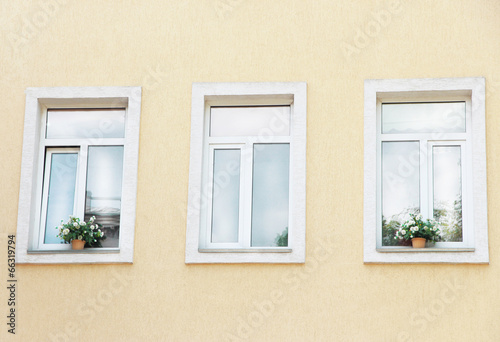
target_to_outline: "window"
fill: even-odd
[[[18,220],[18,248],[17,263],[91,263],[132,262],[135,214],[140,106],[141,89],[137,87],[110,87],[106,88],[29,88],[27,92]],[[103,248],[91,248],[80,251],[72,251],[70,246],[56,237],[59,221],[68,219],[70,214],[87,220],[94,215],[108,237],[103,242]]]
[[[306,83],[194,83],[193,88],[190,169],[186,256],[186,263],[242,263],[246,262],[277,263],[299,263],[305,261],[305,154],[306,132]]]
[[[484,78],[464,78],[463,79],[365,80],[365,186],[364,231],[364,262],[488,263],[486,188]],[[441,231],[441,241],[428,248],[417,250],[405,245],[405,241],[394,238],[395,231],[411,214],[420,213],[424,218],[435,219]]]

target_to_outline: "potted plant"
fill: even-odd
[[[101,241],[105,239],[106,237],[100,226],[95,221],[95,216],[91,217],[88,222],[82,221],[78,218],[74,217],[70,215],[68,222],[64,223],[61,219],[61,224],[57,227],[60,233],[56,236],[62,239],[66,243],[72,243],[72,249],[79,250],[83,249],[85,247],[102,247]]]
[[[394,239],[398,239],[411,240],[413,248],[424,248],[427,240],[430,242],[434,243],[439,240],[440,236],[440,232],[434,220],[426,220],[424,221],[421,214],[416,215],[414,214],[410,214],[410,219],[405,222],[396,232]]]

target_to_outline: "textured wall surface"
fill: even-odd
[[[496,247],[500,242],[500,213],[495,210],[500,199],[500,115],[500,2],[496,0],[398,1],[262,1],[236,0],[122,1],[118,2],[58,0],[0,2],[0,87],[1,93],[0,162],[0,256],[0,335],[1,341],[214,341],[231,340],[272,341],[495,341],[499,337],[500,297],[500,254]],[[490,265],[363,265],[363,85],[364,79],[462,77],[486,78],[486,124]],[[143,86],[134,265],[17,265],[16,336],[7,333],[7,234],[16,234],[16,229],[26,88],[53,86]],[[192,82],[241,82],[306,81],[308,94],[307,143],[307,263],[299,265],[188,265],[184,264],[188,178],[191,92]]]

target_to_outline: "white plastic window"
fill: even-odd
[[[193,91],[190,180],[186,254],[186,263],[211,262],[304,262],[305,255],[305,84],[298,83],[284,84],[251,83],[237,84],[193,84]]]
[[[381,231],[376,235],[381,238],[378,247],[404,246],[408,243],[396,237],[394,231],[410,218],[409,214],[422,214],[424,219],[435,219],[441,232],[441,241],[433,247],[473,247],[473,231],[468,220],[469,193],[471,193],[470,170],[467,166],[471,164],[470,148],[471,140],[470,98],[463,101],[451,102],[411,102],[388,103],[382,100],[380,106],[381,127],[376,144],[381,147],[378,158],[380,167],[380,188],[378,194],[381,205]]]
[[[478,78],[451,79],[371,80],[365,81],[365,147],[364,260],[368,263],[388,262],[393,263],[488,263],[486,181],[484,79]],[[428,248],[413,249],[404,242],[394,237],[394,231],[408,218],[410,213],[420,213],[425,219],[435,219],[441,231],[441,241]]]
[[[27,92],[18,222],[18,246],[17,263],[91,263],[132,262],[134,237],[140,107],[141,89],[134,87],[107,87],[101,88],[29,88]],[[103,228],[107,236],[102,248],[92,248],[76,251],[56,237],[61,220],[67,221],[70,215],[86,220],[95,215],[96,220]]]

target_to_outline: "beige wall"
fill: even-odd
[[[0,340],[37,341],[51,340],[140,341],[220,341],[226,339],[300,341],[308,340],[367,341],[493,341],[499,339],[500,295],[500,255],[496,247],[500,242],[500,213],[495,209],[500,199],[500,133],[500,68],[500,1],[479,1],[334,1],[257,1],[242,0],[112,1],[53,1],[44,9],[38,1],[2,1],[0,5],[1,38],[0,63],[1,116],[0,135],[1,177],[0,224],[0,288],[6,288],[6,235],[16,233],[24,112],[24,90],[31,86],[143,86],[135,252],[133,265],[17,266],[17,335],[7,334],[6,318],[1,318]],[[362,252],[363,186],[363,80],[373,78],[486,77],[486,102],[490,265],[364,265]],[[184,265],[188,173],[191,87],[194,81],[307,81],[308,87],[307,204],[307,252],[305,265]],[[8,315],[6,289],[0,294],[0,317]]]

